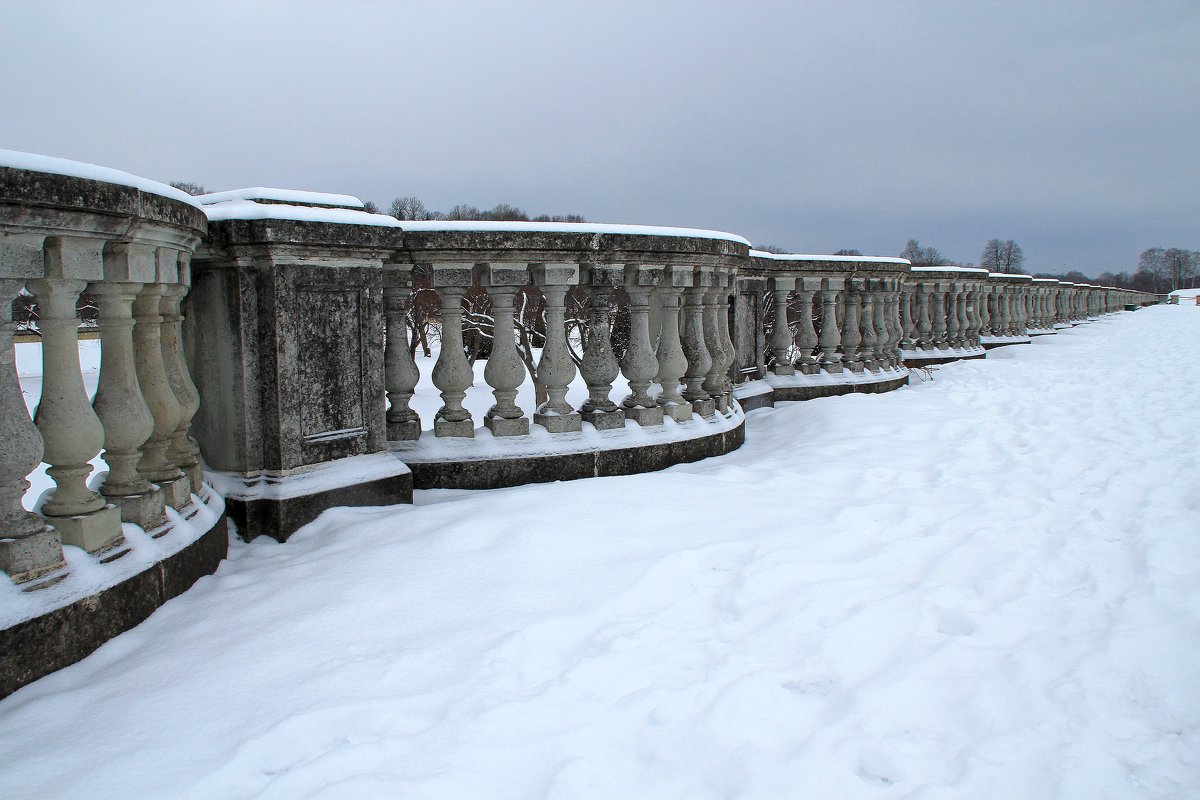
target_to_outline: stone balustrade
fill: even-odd
[[[199,400],[183,356],[181,303],[190,289],[191,257],[207,228],[205,214],[178,191],[113,172],[122,184],[82,176],[0,165],[0,276],[4,314],[0,344],[2,438],[11,445],[0,450],[0,565],[13,580],[39,586],[64,575],[63,544],[77,546],[101,560],[120,556],[124,551],[121,522],[132,523],[151,533],[168,527],[167,509],[183,512],[204,489],[197,447],[187,434]],[[43,357],[41,397],[34,422],[29,420],[15,372],[10,305],[21,288],[31,292],[36,302]],[[79,360],[77,302],[85,290],[97,299],[102,356],[95,398],[89,401]],[[44,460],[54,485],[34,514],[21,508],[28,475]],[[91,461],[101,454],[108,471],[90,483]]]
[[[797,400],[854,392],[880,392],[906,384],[908,375],[900,352],[903,333],[900,316],[904,277],[909,269],[908,261],[899,258],[766,253],[753,250],[739,278],[741,302],[736,316],[740,342],[747,352],[758,339],[766,342],[755,369],[740,369],[736,377],[744,406],[753,407],[772,400]],[[760,378],[770,389],[770,397],[753,384]]]
[[[384,269],[398,309],[414,286],[414,274],[425,274],[441,303],[441,348],[431,376],[443,402],[432,423],[432,437],[407,403],[398,410],[407,427],[393,428],[391,450],[414,470],[414,486],[471,488],[634,471],[629,454],[633,429],[643,430],[645,446],[673,444],[679,460],[689,460],[689,446],[697,457],[740,444],[740,438],[726,436],[740,418],[729,375],[737,354],[729,330],[729,307],[739,266],[745,261],[749,246],[741,237],[702,230],[575,224],[425,222],[404,224],[404,243]],[[528,371],[513,338],[513,298],[523,292],[542,296],[545,316],[531,321],[545,338],[532,373],[546,396],[535,408],[520,408],[515,399]],[[468,293],[483,291],[491,300],[495,323],[482,386],[476,387],[474,372],[462,350],[462,300]],[[411,398],[421,377],[399,325],[389,341],[387,384],[400,398]],[[480,421],[463,404],[472,391],[489,391],[496,401]],[[569,294],[585,312],[570,342],[564,315]],[[577,406],[567,400],[568,388],[578,373],[587,385],[588,397]],[[610,332],[617,311],[627,320],[628,334],[615,344]],[[487,440],[474,447],[468,441],[481,437]]]
[[[926,366],[964,359],[982,358],[985,352],[980,339],[989,320],[985,306],[988,289],[987,270],[949,266],[919,266],[912,268],[905,281],[902,320],[905,331],[903,357],[908,366]]]
[[[113,170],[0,150],[0,541],[0,569],[22,588],[69,586],[63,545],[77,547],[120,579],[99,594],[64,598],[49,610],[1,632],[0,695],[81,657],[217,567],[227,548],[225,510],[241,536],[286,537],[330,506],[410,503],[414,487],[479,488],[645,471],[729,452],[745,440],[744,411],[779,401],[896,389],[908,383],[908,367],[984,356],[984,348],[1018,343],[1105,315],[1161,301],[1154,295],[948,266],[916,267],[898,258],[763,253],[738,236],[711,231],[586,224],[403,222],[365,211],[353,197],[248,189],[198,198]],[[31,420],[15,368],[11,303],[24,290],[36,299],[43,360],[41,402]],[[121,572],[125,522],[157,537],[189,529],[189,518],[207,522],[150,568]],[[85,290],[97,300],[102,354],[95,397],[90,399],[79,359],[77,300]],[[440,343],[434,364],[415,358],[408,321],[418,291],[435,294]],[[489,338],[482,371],[467,358],[463,318],[486,298]],[[43,469],[54,485],[36,505],[26,491]],[[539,389],[535,402],[522,401],[530,373]]]

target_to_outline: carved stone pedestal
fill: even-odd
[[[662,407],[646,407],[637,406],[624,408],[625,417],[634,421],[643,427],[650,426],[662,425],[664,421],[664,411]]]
[[[64,545],[75,545],[93,554],[119,544],[124,540],[120,530],[121,517],[120,510],[114,505],[109,504],[96,511],[84,515],[57,517],[46,515],[47,522],[57,530]]]
[[[437,418],[434,424],[434,432],[436,437],[455,437],[470,438],[474,436],[474,424],[473,420],[469,419],[458,421],[453,421]]]
[[[534,414],[534,422],[546,428],[549,432],[554,433],[576,432],[582,430],[582,422],[581,415],[577,412],[566,414],[543,413],[539,411]]]
[[[694,413],[698,413],[703,417],[708,418],[714,416],[716,412],[716,401],[711,398],[692,401],[692,409]]]
[[[400,422],[393,422],[389,421],[387,424],[387,437],[389,441],[411,441],[419,439],[421,431],[420,423],[417,419]]]
[[[178,511],[183,509],[190,502],[191,482],[188,476],[184,475],[173,479],[155,481],[161,490],[165,504]]]
[[[146,531],[150,531],[160,527],[166,522],[164,495],[161,491],[151,491],[143,494],[123,496],[115,496],[106,498],[118,507],[122,521],[138,525]]]
[[[494,436],[521,436],[529,434],[529,419],[523,416],[515,419],[489,416],[484,418],[484,426],[491,430]]]
[[[598,430],[610,430],[623,428],[626,416],[625,412],[619,409],[608,411],[599,410],[589,411],[582,412],[583,419],[589,422]]]

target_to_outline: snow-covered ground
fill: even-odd
[[[1200,315],[1185,307],[1157,307],[1100,321],[937,369],[935,379],[886,395],[850,395],[750,412],[746,446],[728,456],[652,474],[481,492],[422,492],[413,507],[331,510],[286,543],[237,543],[220,571],[84,661],[0,701],[0,794],[7,798],[821,798],[1195,798],[1200,790],[1200,444],[1195,420],[1200,387]]]

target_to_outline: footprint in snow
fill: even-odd
[[[903,775],[890,755],[879,747],[871,746],[865,748],[859,753],[858,763],[854,770],[857,776],[866,784],[880,786],[891,786],[903,779]]]
[[[937,622],[939,632],[947,635],[964,636],[973,634],[975,630],[975,622],[970,617],[942,606],[933,606],[932,612]]]

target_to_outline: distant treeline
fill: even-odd
[[[482,209],[466,204],[459,204],[444,212],[428,209],[420,199],[412,196],[394,198],[387,213],[399,220],[423,221],[432,220],[509,221],[557,222],[578,223],[587,221],[583,216],[576,214],[557,215],[541,214],[532,217],[518,207],[505,203],[501,203],[489,209]],[[365,209],[373,213],[379,213],[379,209],[374,203],[368,202]]]

